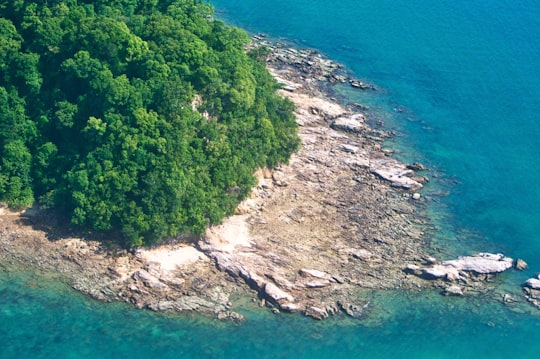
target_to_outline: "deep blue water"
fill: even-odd
[[[315,48],[348,66],[359,77],[378,86],[376,93],[357,93],[344,88],[343,93],[370,106],[370,112],[400,134],[387,145],[398,150],[399,158],[424,162],[434,169],[428,174],[435,177],[423,194],[434,198],[429,208],[439,230],[434,234],[433,245],[441,248],[443,256],[480,250],[500,251],[510,256],[523,257],[532,268],[526,273],[508,273],[501,278],[507,288],[517,288],[520,282],[540,270],[540,180],[539,138],[540,78],[540,0],[421,1],[417,0],[345,0],[334,2],[319,0],[272,1],[238,0],[213,0],[220,18],[251,31],[287,38],[301,46]],[[166,317],[132,309],[123,305],[96,303],[53,281],[27,274],[0,273],[0,358],[123,358],[205,358],[258,357],[287,358],[502,358],[510,355],[533,359],[540,355],[540,317],[511,311],[496,303],[486,303],[479,299],[444,298],[435,293],[365,293],[361,295],[373,301],[373,318],[364,322],[353,322],[339,319],[318,323],[295,316],[277,316],[246,307],[247,323],[239,325],[217,323],[200,318]],[[447,191],[448,197],[432,196]]]

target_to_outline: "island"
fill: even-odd
[[[360,289],[416,291],[436,287],[449,296],[492,292],[495,299],[510,304],[518,299],[492,290],[487,284],[495,274],[511,268],[518,262],[501,254],[482,253],[444,262],[434,258],[426,233],[431,230],[421,189],[429,180],[429,169],[420,163],[401,164],[383,144],[392,134],[360,104],[347,103],[332,91],[335,84],[349,85],[357,91],[376,91],[376,87],[352,76],[341,65],[312,50],[300,49],[258,34],[252,37],[213,18],[212,8],[198,0],[117,2],[75,0],[44,3],[34,1],[14,2],[1,9],[2,73],[0,80],[1,137],[0,196],[0,265],[3,269],[30,268],[54,275],[74,288],[102,301],[123,301],[156,311],[196,312],[222,319],[243,320],[236,310],[235,298],[248,297],[275,312],[299,312],[319,320],[338,313],[361,319],[370,310],[371,300],[358,295]]]

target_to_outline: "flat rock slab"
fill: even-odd
[[[476,254],[478,255],[460,257],[456,260],[446,261],[441,264],[448,267],[448,266],[456,268],[457,270],[464,271],[473,272],[481,274],[499,273],[507,270],[513,267],[513,259],[500,254],[482,253]]]
[[[454,260],[445,261],[428,268],[418,268],[417,270],[408,266],[408,270],[419,273],[424,276],[433,279],[445,279],[451,281],[462,279],[468,276],[466,272],[471,272],[479,274],[491,274],[503,272],[513,267],[513,259],[500,254],[480,253],[473,256],[464,256]]]
[[[381,158],[370,159],[370,171],[383,179],[391,182],[393,186],[409,190],[417,190],[423,187],[422,184],[410,177],[414,175],[414,171],[410,169],[404,164],[392,158],[386,157]]]

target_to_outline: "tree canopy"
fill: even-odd
[[[218,223],[226,216],[232,214],[237,204],[248,195],[255,182],[252,174],[257,168],[286,162],[299,145],[292,104],[276,94],[277,84],[267,71],[257,51],[246,54],[244,48],[250,39],[244,32],[214,19],[212,7],[202,0],[0,0],[0,199],[13,207],[23,207],[38,203],[68,214],[73,225],[98,231],[120,230],[128,246],[144,245],[184,233],[201,233],[210,224]]]

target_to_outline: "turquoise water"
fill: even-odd
[[[219,17],[254,32],[261,32],[295,41],[299,46],[312,47],[345,64],[363,79],[376,85],[379,90],[374,93],[346,93],[370,106],[372,113],[401,134],[387,145],[399,150],[398,156],[406,160],[419,160],[437,170],[429,174],[436,177],[425,191],[426,196],[434,198],[430,210],[440,229],[432,240],[444,255],[482,250],[501,251],[510,256],[523,257],[531,267],[528,273],[505,273],[500,280],[508,287],[516,286],[540,269],[540,175],[538,110],[540,106],[540,1],[504,0],[451,1],[385,0],[340,1],[304,0],[289,1],[214,0]],[[247,322],[241,325],[217,323],[196,317],[169,317],[132,309],[123,305],[98,303],[81,296],[60,283],[33,275],[0,272],[0,358],[225,358],[240,357],[305,358],[501,358],[509,355],[536,359],[540,354],[540,317],[509,310],[498,303],[487,304],[480,298],[444,298],[436,293],[364,293],[359,295],[373,302],[369,320],[356,322],[336,318],[320,323],[295,316],[276,316],[246,305]],[[442,191],[450,194],[444,197],[432,196]]]

